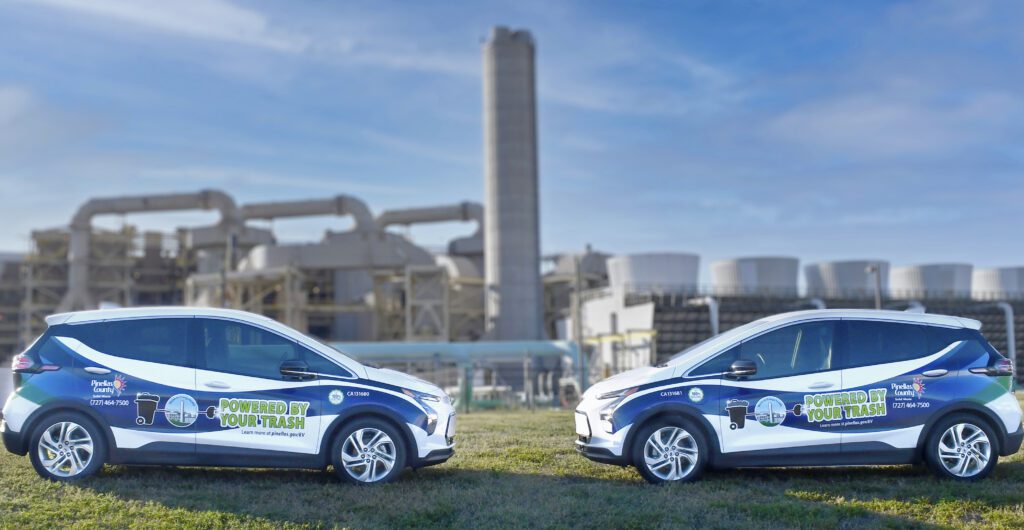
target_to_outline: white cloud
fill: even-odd
[[[906,94],[899,91],[882,91],[842,95],[801,105],[783,114],[768,124],[767,131],[772,136],[804,146],[811,146],[852,155],[938,155],[1000,139],[1007,127],[1014,126],[1014,117],[1024,106],[1018,98],[1002,92],[976,93],[954,102],[929,101],[914,94]]]
[[[52,155],[54,149],[67,147],[71,139],[87,134],[94,126],[89,119],[53,107],[40,100],[34,93],[20,86],[12,85],[0,85],[0,165],[7,165],[20,160],[29,159],[40,151],[45,149]]]
[[[150,29],[193,37],[257,46],[287,52],[298,52],[304,50],[310,41],[304,36],[277,30],[269,26],[267,19],[262,13],[237,6],[222,0],[38,0],[34,3],[110,19]]]

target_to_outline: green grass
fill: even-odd
[[[935,479],[923,470],[907,466],[839,469],[778,469],[709,472],[699,483],[652,487],[641,481],[635,470],[592,463],[574,453],[571,413],[563,411],[483,412],[460,416],[458,454],[446,464],[404,474],[396,483],[380,487],[355,487],[342,484],[325,472],[179,468],[132,468],[108,465],[104,473],[81,485],[54,484],[38,478],[26,457],[0,453],[0,528],[63,526],[86,528],[158,527],[177,528],[245,527],[459,528],[484,527],[563,527],[620,528],[686,527],[752,528],[827,527],[1024,527],[1024,453],[1001,460],[993,476],[984,482],[966,485]]]

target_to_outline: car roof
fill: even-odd
[[[45,317],[47,325],[69,324],[119,319],[156,317],[167,316],[188,317],[188,316],[229,318],[256,322],[273,323],[277,322],[265,316],[243,311],[230,309],[203,307],[171,306],[151,306],[143,307],[104,309],[69,312],[56,314]]]
[[[767,323],[814,318],[839,318],[881,320],[917,323],[978,330],[981,328],[981,321],[967,318],[937,314],[908,311],[880,310],[868,309],[816,309],[783,313],[766,317],[762,321]]]

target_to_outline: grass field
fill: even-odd
[[[966,485],[935,479],[920,468],[902,467],[838,469],[752,470],[711,472],[701,482],[660,487],[647,486],[633,469],[594,464],[574,453],[571,414],[564,411],[474,413],[460,416],[458,455],[444,465],[407,473],[396,483],[380,487],[347,487],[325,472],[221,469],[107,467],[103,474],[82,485],[57,485],[38,479],[26,458],[0,454],[0,527],[16,528],[58,525],[93,529],[135,526],[179,528],[245,527],[460,528],[487,527],[577,527],[606,528],[703,527],[739,528],[784,527],[1024,527],[1024,453],[1001,460],[993,476],[981,483]]]

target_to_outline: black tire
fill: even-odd
[[[977,481],[985,478],[991,473],[998,461],[998,440],[995,432],[988,423],[973,415],[958,413],[943,418],[935,424],[928,436],[924,450],[925,462],[930,470],[940,477],[957,481],[968,482]],[[958,447],[946,433],[954,425],[964,425],[971,429],[982,432],[988,440],[987,446],[989,458],[986,464],[977,471],[973,471],[978,467],[979,461],[974,451],[984,452],[983,445],[975,441],[976,445]],[[964,476],[959,475],[948,469],[947,465],[957,462],[956,458],[951,456],[948,450],[943,452],[946,458],[940,458],[940,445],[948,449],[951,447],[966,457],[969,462],[967,469],[971,474]]]
[[[357,418],[344,426],[337,434],[331,444],[330,460],[338,477],[351,484],[361,485],[380,484],[394,481],[406,468],[407,456],[405,439],[401,432],[388,422],[374,418]],[[385,434],[390,441],[390,445],[381,438],[377,451],[366,451],[367,458],[362,458],[363,462],[350,463],[350,467],[346,468],[342,460],[343,450],[351,458],[359,455],[357,447],[353,444],[345,445],[350,436],[362,430],[364,443],[372,441],[374,431]],[[390,469],[386,469],[387,460],[384,456],[390,449],[393,453],[393,462]]]
[[[32,465],[38,474],[45,479],[61,482],[77,482],[85,480],[99,472],[107,459],[107,442],[103,432],[89,417],[77,412],[60,412],[43,418],[30,436],[29,454]],[[83,459],[87,453],[79,428],[85,432],[91,442],[92,452],[83,468],[69,475],[64,475],[53,472],[44,464],[41,452],[67,462],[70,471],[74,471],[79,463],[84,463]],[[52,446],[49,441],[43,446],[39,445],[44,435],[51,427],[55,429],[47,440],[54,440],[53,432],[59,433],[61,424],[68,424],[69,439],[77,445],[69,449],[61,443],[54,452],[47,448]],[[79,426],[72,429],[71,424]]]
[[[633,464],[644,479],[653,484],[662,484],[670,482],[690,482],[698,479],[703,473],[709,459],[709,446],[700,426],[690,420],[682,418],[673,418],[648,423],[641,428],[634,437],[631,452],[631,456]],[[673,479],[669,479],[664,476],[669,473],[657,469],[653,470],[649,466],[645,457],[647,443],[653,434],[667,428],[682,429],[692,441],[692,445],[696,450],[696,458],[689,470],[683,476]],[[680,452],[680,457],[675,459],[677,467],[684,460],[689,460]],[[686,446],[690,445],[681,437],[679,444]],[[681,451],[683,446],[677,445],[677,451]],[[665,431],[658,436],[663,436],[671,431]],[[669,462],[669,469],[672,469]]]

